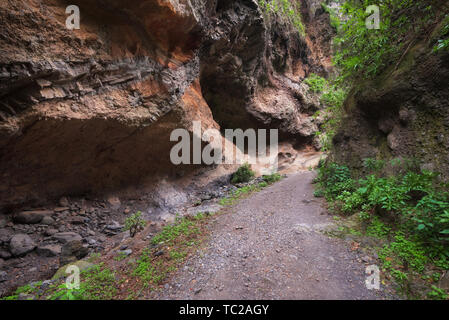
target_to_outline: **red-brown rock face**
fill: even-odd
[[[279,28],[264,21],[256,1],[242,0],[223,5],[222,1],[152,0],[81,0],[68,2],[60,0],[8,0],[0,2],[0,17],[2,21],[0,67],[0,204],[2,208],[55,198],[65,194],[100,193],[136,186],[143,187],[153,185],[162,177],[175,177],[182,170],[186,179],[197,167],[179,168],[168,161],[171,144],[168,137],[173,129],[181,127],[190,128],[192,120],[201,120],[203,127],[227,128],[246,127],[281,127],[286,137],[301,137],[309,141],[316,126],[308,117],[316,103],[309,97],[300,82],[309,70],[320,68],[318,61],[306,61],[311,52],[306,41],[286,27]],[[269,53],[275,32],[289,43],[280,52],[288,63],[284,71],[273,67]],[[81,12],[81,30],[67,30],[65,8],[70,4],[78,5]]]

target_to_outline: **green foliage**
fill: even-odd
[[[355,181],[351,176],[350,170],[346,167],[333,163],[320,167],[318,177],[318,189],[316,193],[324,195],[329,202],[335,203],[337,208],[343,213],[348,214],[360,212],[365,221],[372,219],[372,224],[380,223],[372,217],[372,213],[391,220],[401,222],[403,227],[407,229],[408,233],[419,238],[420,241],[433,243],[433,248],[445,251],[449,254],[448,250],[439,245],[446,244],[449,238],[449,193],[445,191],[447,187],[438,180],[438,174],[424,170],[419,173],[408,171],[394,175],[382,176],[380,172],[385,165],[385,161],[369,159],[364,159],[364,166],[366,170],[377,172]],[[376,227],[373,225],[368,229],[375,233],[379,234]],[[403,165],[407,165],[408,161],[403,161]]]
[[[138,212],[132,215],[125,220],[125,224],[124,231],[129,230],[131,235],[129,236],[134,237],[137,232],[142,231],[146,224],[146,222],[141,216],[142,214],[139,210]]]
[[[320,76],[313,73],[307,77],[304,81],[309,87],[312,92],[316,93],[320,93],[324,91],[324,90],[327,86],[327,80],[324,78]]]
[[[65,283],[58,285],[47,299],[52,300],[105,300],[112,299],[117,292],[116,288],[117,284],[115,273],[106,267],[102,263],[92,267],[85,271],[81,272],[80,276],[81,280],[79,289],[68,289]]]
[[[335,31],[338,31],[340,26],[340,19],[338,16],[338,14],[335,9],[331,8],[332,7],[327,6],[325,2],[324,2],[322,3],[321,4],[322,8],[329,14],[330,18],[330,23],[332,27],[333,27]]]
[[[365,158],[363,161],[363,166],[368,170],[374,171],[377,172],[383,169],[385,165],[385,161],[383,160],[379,160],[371,158]]]
[[[136,265],[132,273],[133,276],[137,276],[141,278],[144,282],[144,287],[146,287],[150,284],[160,284],[165,278],[167,273],[162,266],[162,263],[159,261],[153,264],[151,257],[151,252],[147,247],[142,253],[138,260],[136,261]]]
[[[391,233],[392,232],[392,228],[388,226],[379,219],[378,217],[374,216],[371,220],[370,224],[367,226],[366,233],[367,235],[379,238],[384,238],[388,237]]]
[[[352,178],[348,168],[335,163],[331,163],[320,168],[318,176],[319,186],[317,193],[324,195],[328,201],[339,204],[340,211],[347,214],[359,211],[365,219],[369,221],[370,213],[387,214],[390,219],[402,221],[403,225],[408,227],[410,233],[417,236],[424,241],[430,241],[435,244],[447,242],[449,233],[449,193],[445,191],[445,186],[438,182],[438,174],[424,170],[419,173],[409,171],[405,173],[383,177],[378,174],[385,165],[384,161],[365,159],[364,165],[367,170],[375,171],[378,175],[372,174],[356,181]]]
[[[440,194],[430,194],[423,197],[418,203],[415,208],[411,210],[410,216],[416,227],[416,231],[424,238],[429,238],[436,242],[440,240],[443,241],[447,239],[449,234],[449,196],[446,194],[438,195]]]
[[[394,237],[394,241],[384,246],[382,250],[380,251],[379,256],[386,268],[395,268],[402,267],[406,269],[410,268],[418,272],[422,272],[429,261],[426,251],[420,243],[414,241],[408,240],[402,232],[398,232]]]
[[[132,275],[142,279],[144,288],[152,285],[158,285],[162,283],[169,273],[175,271],[178,265],[185,260],[191,247],[198,242],[198,238],[201,233],[200,225],[207,215],[200,213],[192,217],[189,216],[181,218],[177,218],[175,224],[166,226],[157,234],[151,240],[152,247],[144,249],[134,265]],[[159,259],[154,256],[154,250],[161,250],[163,247],[164,257],[167,251],[168,260],[166,257]]]
[[[125,259],[126,259],[127,255],[127,254],[123,252],[119,252],[114,258],[115,261],[121,261]]]
[[[346,191],[351,193],[354,189],[354,181],[351,177],[350,171],[348,167],[339,165],[335,163],[332,163],[327,166],[324,166],[319,169],[318,178],[320,189],[325,197],[329,200],[334,200],[341,194]]]
[[[228,196],[224,198],[220,199],[219,204],[222,205],[231,205],[244,196],[253,192],[259,191],[261,188],[265,187],[269,184],[266,181],[262,182],[257,185],[250,185],[239,188],[235,190]]]
[[[320,95],[320,102],[326,109],[318,111],[314,117],[323,116],[323,123],[321,126],[320,131],[316,132],[316,135],[319,136],[323,151],[329,151],[332,144],[332,139],[340,123],[342,115],[342,106],[348,92],[342,87],[332,83],[324,78],[312,73],[303,81],[309,86],[309,90]]]
[[[341,75],[340,81],[349,80],[354,81],[373,77],[381,73],[395,61],[399,60],[408,47],[411,41],[416,37],[438,18],[437,0],[425,1],[399,0],[376,1],[368,0],[347,0],[342,4],[341,11],[344,17],[339,26],[337,35],[335,39],[336,51],[334,58],[335,65],[339,68]],[[370,5],[378,5],[380,9],[380,29],[375,30],[366,28],[366,18],[372,13],[366,13],[366,8]]]
[[[250,165],[246,162],[245,164],[238,168],[238,170],[233,174],[231,179],[231,183],[235,184],[238,183],[243,183],[248,182],[254,177],[255,173],[251,169]]]
[[[272,173],[274,174],[267,175],[263,175],[263,180],[268,184],[272,184],[282,179],[281,175],[278,173]],[[259,184],[260,187],[264,187],[262,186]]]
[[[300,3],[295,1],[285,0],[258,0],[259,5],[264,12],[268,14],[274,14],[284,18],[297,29],[299,33],[303,36],[305,35],[305,28],[302,19],[300,9]]]
[[[427,295],[428,298],[434,300],[447,300],[449,297],[449,296],[443,289],[439,288],[434,285],[432,285],[431,290]]]
[[[416,172],[409,169],[416,170],[416,162],[405,159],[396,159],[388,163],[397,169],[395,174],[386,175],[383,171],[387,163],[381,160],[365,159],[363,163],[364,169],[370,173],[365,177],[355,180],[347,167],[333,163],[327,163],[319,168],[317,191],[325,196],[332,207],[345,214],[358,213],[366,234],[371,237],[378,238],[383,245],[378,252],[384,270],[388,272],[404,291],[408,293],[408,285],[417,274],[422,274],[428,265],[432,264],[432,268],[449,269],[449,195],[447,191],[447,185],[438,180],[438,174],[424,170]],[[446,297],[446,292],[433,288],[427,298],[438,299]]]
[[[163,228],[161,232],[154,236],[151,241],[154,245],[162,243],[171,243],[175,240],[181,235],[188,236],[199,233],[199,229],[194,221],[190,219],[184,218],[178,218],[175,224],[171,225],[168,225]]]
[[[434,52],[442,51],[444,50],[448,50],[449,48],[449,38],[447,38],[449,35],[449,14],[447,15],[446,15],[442,23],[442,27],[439,33],[439,37],[444,38],[446,39],[439,39],[437,43],[434,47]]]

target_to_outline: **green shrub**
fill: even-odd
[[[421,244],[407,239],[403,233],[398,232],[394,239],[394,241],[384,247],[380,252],[379,256],[384,263],[385,267],[390,268],[401,266],[407,269],[409,268],[418,272],[422,272],[429,261],[429,259],[426,254],[426,250],[424,248]]]
[[[146,222],[141,216],[142,214],[139,210],[138,212],[132,215],[125,220],[125,224],[124,231],[129,230],[130,232],[130,236],[133,237],[146,226]]]
[[[380,215],[384,218],[401,223],[401,227],[411,235],[416,236],[422,241],[431,242],[436,252],[448,252],[446,245],[449,239],[449,194],[445,185],[438,181],[438,174],[424,170],[418,173],[409,171],[387,176],[382,176],[380,171],[386,163],[380,160],[365,159],[364,167],[368,170],[376,172],[358,180],[354,180],[348,167],[339,165],[335,163],[330,163],[319,168],[318,179],[318,188],[314,194],[319,195],[324,195],[329,202],[343,213],[348,214],[360,212],[365,221],[374,219],[372,215]],[[408,168],[410,163],[403,161],[403,165]],[[380,234],[371,227],[372,232]],[[379,221],[372,220],[375,224]]]
[[[56,289],[47,299],[52,300],[106,300],[111,299],[117,294],[117,282],[115,273],[106,267],[105,267],[103,263],[96,265],[89,269],[81,272],[80,289],[68,289],[65,283],[59,285]]]
[[[449,198],[447,194],[439,195],[431,194],[422,198],[411,212],[411,216],[416,228],[416,231],[424,238],[428,238],[434,241],[443,241],[448,239],[449,231]]]
[[[431,290],[427,295],[428,298],[434,300],[447,300],[449,297],[449,296],[443,289],[439,288],[434,285],[432,285]]]
[[[327,166],[322,166],[319,170],[318,176],[319,186],[322,191],[323,195],[329,200],[335,200],[339,195],[345,191],[353,192],[354,186],[354,181],[351,177],[351,175],[348,167],[339,165],[335,163],[332,163]]]
[[[385,165],[385,161],[383,160],[379,160],[371,158],[366,158],[364,159],[363,160],[363,165],[366,169],[377,172],[383,169]]]
[[[322,2],[321,5],[324,10],[330,15],[330,23],[332,27],[333,27],[335,31],[338,31],[340,26],[340,20],[337,13],[336,13],[335,9],[331,8],[328,6],[327,6],[325,2]]]
[[[327,80],[324,78],[313,73],[307,77],[304,81],[309,87],[309,90],[315,93],[319,93],[323,92],[327,85]]]
[[[388,226],[379,219],[379,218],[375,216],[371,218],[371,221],[366,230],[367,235],[379,238],[383,238],[387,237],[391,234],[392,230],[392,228]]]
[[[246,162],[245,164],[238,168],[238,170],[233,174],[231,179],[231,183],[235,184],[238,183],[244,183],[248,182],[254,177],[255,173],[251,169],[250,165]]]
[[[439,0],[418,1],[406,0],[391,0],[380,2],[375,2],[368,0],[346,0],[340,10],[344,17],[338,28],[338,34],[334,41],[337,51],[334,57],[334,61],[341,74],[340,81],[356,81],[361,79],[372,78],[383,72],[393,63],[400,60],[412,40],[419,37],[427,28],[442,16],[438,7]],[[368,15],[365,10],[371,4],[379,5],[381,18],[379,30],[372,30],[367,28],[365,22]]]
[[[263,179],[267,184],[271,184],[276,182],[282,179],[281,175],[278,173],[272,173],[274,174],[267,175],[263,175]]]

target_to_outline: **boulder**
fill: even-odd
[[[28,235],[24,234],[16,234],[11,238],[10,243],[10,251],[12,255],[18,257],[23,256],[32,251],[36,248],[36,244],[35,243]]]
[[[127,256],[131,255],[133,253],[132,249],[127,249],[123,250],[119,250],[117,253],[118,255]]]
[[[67,243],[73,241],[77,241],[75,240],[81,241],[82,239],[82,238],[78,233],[72,232],[61,232],[54,234],[53,237],[56,240],[62,243]]]
[[[61,197],[59,201],[59,205],[62,207],[67,207],[69,206],[69,202],[67,198],[65,197]]]
[[[113,209],[117,209],[120,208],[121,204],[121,202],[119,198],[114,196],[110,196],[107,200],[110,205],[111,205]]]
[[[46,225],[52,225],[56,222],[55,221],[52,217],[48,216],[44,216],[41,221],[40,223]]]
[[[58,269],[58,270],[52,278],[52,280],[55,280],[64,277],[68,276],[71,273],[66,273],[66,269],[70,266],[74,266],[78,267],[80,272],[83,271],[87,270],[93,267],[95,265],[94,264],[87,261],[81,260],[80,260],[73,263],[70,263]]]
[[[6,272],[4,271],[0,271],[0,283],[3,282],[7,281],[8,280],[8,276]]]
[[[12,256],[10,252],[2,249],[0,249],[0,258],[2,259],[6,259],[4,260],[11,258],[11,256]]]
[[[0,228],[2,228],[6,226],[7,222],[7,221],[6,217],[0,214]]]
[[[70,218],[70,223],[76,225],[80,225],[85,223],[85,218],[84,218],[81,216],[75,216]]]
[[[27,224],[35,224],[40,223],[45,216],[50,216],[55,212],[48,210],[35,210],[33,211],[24,211],[16,213],[13,217],[13,221],[16,223]]]
[[[176,216],[170,213],[166,213],[161,216],[161,220],[169,224],[174,223],[176,219]]]
[[[392,118],[383,118],[385,119],[381,119],[378,123],[378,126],[379,130],[386,134],[388,134],[393,130],[395,123]]]
[[[11,230],[4,228],[2,229],[0,229],[0,245],[4,243],[9,243],[10,240],[12,236],[13,232]]]
[[[69,242],[68,242],[63,245],[61,251],[60,263],[63,265],[73,262],[85,257],[88,253],[88,248],[83,246],[82,242],[79,240],[74,240]]]
[[[22,293],[19,294],[17,299],[20,300],[34,300],[35,298],[35,296],[30,294]]]
[[[52,236],[56,234],[57,232],[58,234],[58,230],[57,230],[53,228],[47,228],[49,229],[45,230],[44,235],[48,236]]]
[[[62,250],[60,245],[47,245],[43,246],[40,246],[36,248],[36,253],[41,256],[46,257],[52,257],[60,255]]]
[[[387,135],[387,144],[390,149],[394,151],[395,150],[397,150],[400,145],[400,141],[399,134],[398,130],[393,129],[393,131]]]

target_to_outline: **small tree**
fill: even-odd
[[[142,231],[146,224],[146,221],[140,216],[142,215],[141,211],[138,211],[138,212],[132,215],[125,220],[125,224],[124,231],[130,230],[130,236],[133,237],[139,232]]]
[[[239,183],[245,182],[249,182],[252,177],[254,177],[255,173],[251,169],[249,164],[247,163],[245,163],[245,164],[238,168],[238,169],[232,176],[231,182],[234,184]]]

